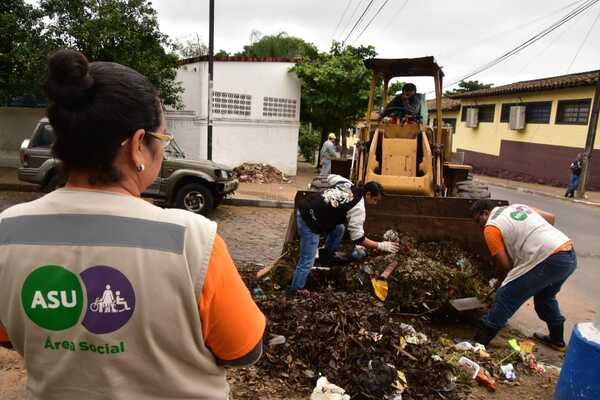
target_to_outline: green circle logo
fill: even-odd
[[[43,328],[56,331],[73,327],[79,320],[83,307],[84,299],[82,287],[77,276],[63,267],[52,265],[46,265],[38,268],[31,272],[25,280],[21,292],[22,305],[27,315],[34,323]]]
[[[515,211],[511,213],[510,214],[511,218],[517,221],[522,221],[526,219],[527,219],[528,216],[526,212],[522,211]]]

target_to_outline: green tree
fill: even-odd
[[[451,97],[452,95],[483,89],[491,88],[494,84],[488,84],[480,82],[477,80],[470,81],[460,81],[458,84],[458,88],[444,92],[444,96]]]
[[[308,162],[314,162],[315,158],[315,153],[319,148],[321,141],[321,135],[319,131],[310,128],[308,124],[302,124],[299,131],[298,146],[299,144],[300,151],[304,158]]]
[[[258,57],[282,57],[293,58],[304,57],[313,58],[318,55],[318,50],[316,46],[303,40],[303,39],[291,36],[284,32],[273,35],[262,36],[259,31],[253,31],[251,38],[251,44],[244,46],[244,51],[235,54],[239,56]]]
[[[354,126],[358,119],[364,115],[367,107],[371,73],[364,65],[363,60],[374,57],[376,53],[372,46],[346,47],[335,41],[328,53],[321,53],[315,58],[302,57],[291,70],[302,80],[302,97],[301,120],[306,123],[310,122],[322,132],[321,139],[324,140],[328,131],[338,132],[340,128],[345,128]]]
[[[231,55],[225,50],[221,49],[213,56],[218,57],[228,57]]]
[[[2,0],[0,4],[0,52],[0,106],[13,105],[36,105],[44,102],[41,82],[51,44],[44,32],[43,15],[40,10],[22,0]]]
[[[49,19],[47,30],[50,38],[57,46],[75,48],[85,54],[91,62],[96,60],[117,62],[128,66],[145,75],[157,88],[166,105],[181,106],[180,94],[183,90],[179,83],[175,81],[178,56],[175,52],[175,44],[164,34],[160,32],[157,20],[157,14],[148,0],[42,0],[40,5],[44,13]]]

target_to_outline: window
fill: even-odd
[[[269,97],[263,97],[263,117],[282,118],[296,118],[296,113],[297,101],[294,99],[279,98]]]
[[[233,115],[249,117],[251,112],[251,95],[247,94],[231,93],[229,92],[213,91],[213,98],[212,109],[215,114],[223,116]]]
[[[588,117],[590,109],[591,99],[583,99],[579,100],[573,100],[559,101],[557,110],[556,123],[559,124],[580,124],[585,125],[588,121]]]
[[[479,110],[478,117],[479,122],[493,122],[494,120],[495,109],[495,105],[481,105],[483,106],[478,106]]]
[[[546,124],[550,122],[550,117],[552,102],[548,101],[546,102],[539,102],[517,103],[508,103],[502,104],[501,115],[500,122],[509,122],[510,116],[510,107],[515,106],[521,105],[526,107],[526,123],[544,123]]]
[[[494,122],[495,107],[494,103],[488,105],[470,106],[462,108],[461,121],[466,121],[467,108],[479,108],[478,117],[478,122]]]

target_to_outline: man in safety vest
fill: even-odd
[[[548,325],[549,335],[535,334],[537,339],[557,350],[564,351],[566,347],[563,334],[565,317],[561,314],[556,296],[563,284],[576,268],[577,262],[573,242],[563,233],[553,226],[555,221],[554,215],[522,204],[498,207],[490,200],[482,199],[472,205],[472,216],[484,229],[485,240],[497,267],[502,276],[501,284],[496,293],[495,300],[490,310],[482,319],[482,325],[475,335],[474,341],[487,345],[524,302],[533,296],[536,313]]]

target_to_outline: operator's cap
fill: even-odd
[[[336,137],[335,133],[331,132],[330,134],[329,132],[328,139],[331,139],[335,140],[336,138]]]

